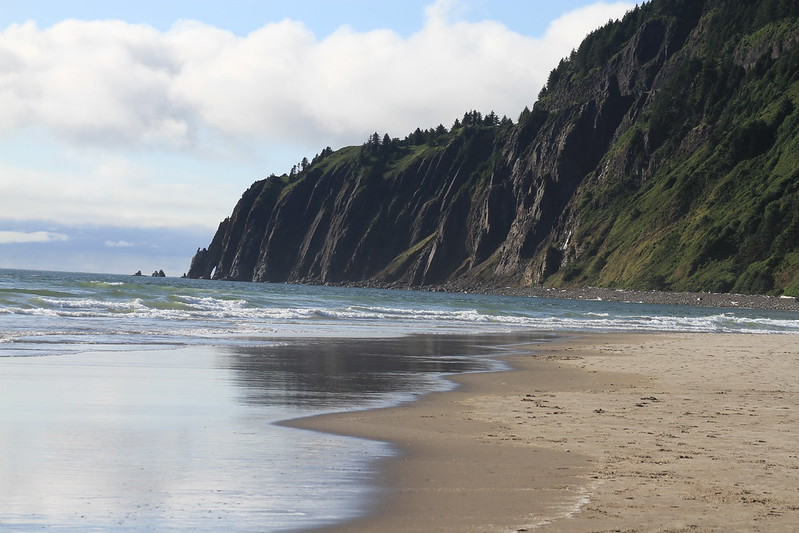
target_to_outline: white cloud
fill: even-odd
[[[171,170],[137,164],[122,156],[90,152],[84,155],[86,160],[74,159],[64,170],[35,170],[0,164],[0,198],[14,198],[3,206],[2,218],[16,221],[35,220],[74,225],[105,225],[135,227],[213,227],[228,213],[241,191],[227,183],[211,183],[210,179],[194,176],[175,181],[167,179]]]
[[[576,10],[553,22],[543,39],[525,37],[496,22],[465,22],[457,20],[458,1],[440,0],[426,8],[426,22],[418,32],[406,38],[390,30],[359,32],[345,26],[320,41],[302,22],[287,20],[267,25],[243,37],[198,22],[180,22],[164,33],[148,26],[110,20],[89,22],[68,20],[42,30],[33,23],[9,26],[0,36],[0,130],[10,131],[27,126],[43,127],[76,144],[189,148],[211,135],[213,139],[277,141],[318,145],[357,142],[371,130],[388,131],[399,136],[414,129],[449,122],[471,108],[516,116],[525,105],[531,104],[552,67],[575,47],[589,30],[620,16],[634,5],[628,2],[601,2]]]
[[[65,234],[45,231],[24,232],[14,231],[0,231],[0,244],[38,243],[64,242],[69,240],[69,236]]]
[[[41,31],[33,22],[11,26],[0,35],[0,95],[8,112],[0,116],[0,125],[6,129],[26,125],[42,125],[74,142],[102,143],[110,141],[122,142],[163,141],[179,144],[185,142],[188,130],[184,111],[170,93],[177,65],[170,62],[163,35],[150,27],[117,21],[96,21],[90,22],[67,20]]]
[[[106,247],[117,248],[125,248],[134,247],[134,244],[124,240],[114,241],[108,240],[104,242]]]
[[[553,21],[549,26],[545,36],[545,40],[563,50],[559,56],[566,57],[572,48],[576,48],[587,34],[605,24],[609,21],[621,18],[623,14],[635,7],[635,3],[618,1],[614,2],[596,2],[572,11]]]

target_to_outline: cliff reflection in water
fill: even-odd
[[[467,336],[418,335],[385,339],[323,339],[295,341],[279,346],[233,347],[229,363],[234,371],[233,378],[244,394],[243,402],[298,407],[337,409],[372,406],[406,400],[416,394],[446,387],[438,378],[443,374],[496,370],[502,366],[490,356],[500,352],[494,347],[541,340],[544,336],[540,333]]]

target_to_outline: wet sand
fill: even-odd
[[[789,335],[654,334],[607,334],[533,345],[526,351],[506,358],[515,370],[509,372],[461,375],[454,379],[462,386],[454,391],[429,395],[422,401],[394,408],[337,414],[294,421],[295,426],[394,442],[402,456],[385,460],[385,488],[381,504],[373,515],[326,531],[524,531],[795,531],[799,520],[799,339]]]

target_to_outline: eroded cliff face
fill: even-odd
[[[682,179],[673,167],[689,163],[726,138],[733,123],[712,123],[712,117],[724,121],[724,111],[708,111],[711,103],[721,110],[746,88],[746,72],[768,57],[772,65],[796,60],[790,53],[791,33],[782,26],[796,23],[796,16],[776,14],[754,29],[741,22],[735,38],[742,42],[770,25],[781,24],[774,46],[762,34],[758,43],[737,46],[735,74],[710,73],[708,79],[735,85],[722,89],[686,87],[685,98],[720,93],[701,112],[683,113],[674,99],[675,86],[686,82],[686,64],[707,69],[719,18],[727,17],[723,2],[653,1],[591,35],[579,50],[555,70],[532,111],[523,113],[516,124],[484,121],[429,135],[423,142],[410,138],[381,146],[348,147],[321,158],[296,176],[274,177],[254,183],[220,227],[209,248],[197,251],[189,277],[280,282],[375,284],[408,287],[441,285],[456,289],[511,285],[600,283],[610,286],[695,289],[709,288],[691,282],[691,275],[706,267],[697,262],[692,273],[681,273],[678,260],[654,281],[645,271],[658,257],[642,253],[640,245],[624,248],[630,233],[641,231],[640,241],[660,250],[672,246],[690,256],[693,244],[676,245],[674,232],[685,231],[706,203],[696,203],[709,189],[686,189],[683,200],[663,192],[661,205],[652,197],[669,182]],[[786,100],[778,128],[795,113],[796,94]],[[785,252],[780,260],[785,274],[784,287],[794,282]],[[724,166],[713,179],[721,180],[733,170]],[[784,134],[796,141],[796,128]],[[799,88],[790,78],[782,85]]]
[[[466,252],[466,220],[472,205],[470,184],[492,153],[497,128],[475,128],[460,135],[448,137],[446,144],[438,147],[407,147],[390,162],[373,158],[362,162],[359,148],[329,156],[292,181],[272,178],[254,184],[239,201],[231,217],[222,223],[212,245],[195,256],[189,276],[262,281],[298,281],[316,283],[342,283],[369,280],[410,285],[434,284],[445,282]]]

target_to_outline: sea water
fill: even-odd
[[[390,445],[281,427],[277,421],[320,413],[397,404],[449,386],[443,375],[500,368],[491,345],[505,346],[582,331],[649,331],[799,333],[799,313],[403,291],[398,291],[32,271],[0,270],[0,531],[37,529],[142,531],[188,530],[287,531],[325,526],[364,514],[380,493],[376,460],[396,453]]]

